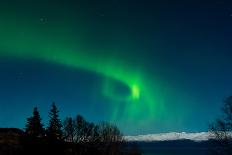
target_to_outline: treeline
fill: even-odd
[[[111,124],[107,122],[103,122],[98,124],[95,124],[91,122],[86,121],[81,115],[77,115],[75,118],[69,117],[65,118],[63,122],[59,117],[59,112],[54,102],[49,113],[49,123],[47,127],[45,128],[43,124],[37,107],[36,106],[33,110],[33,115],[27,119],[25,130],[26,135],[28,136],[40,138],[45,137],[49,138],[51,140],[62,140],[66,142],[74,143],[105,142],[105,143],[122,142],[123,138],[122,134],[116,125]]]
[[[82,143],[89,142],[105,142],[109,143],[114,142],[122,142],[123,140],[122,135],[119,129],[115,125],[105,122],[100,123],[95,125],[94,123],[88,122],[81,116],[79,115],[78,114],[76,118],[67,117],[64,121],[63,126],[63,136],[65,141],[70,142]]]
[[[55,103],[53,103],[50,110],[49,115],[49,121],[47,126],[45,127],[40,116],[38,108],[36,106],[33,110],[33,113],[31,117],[27,118],[25,129],[25,134],[21,141],[22,146],[21,149],[20,154],[47,154],[82,155],[118,155],[139,155],[139,152],[133,148],[129,149],[124,149],[124,142],[122,133],[116,125],[107,122],[103,122],[96,124],[86,121],[80,114],[73,118],[71,117],[67,117],[62,121],[59,116],[59,111]]]

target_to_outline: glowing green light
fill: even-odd
[[[137,85],[133,85],[132,88],[132,95],[133,99],[139,99],[140,95],[140,90],[138,86]]]
[[[57,31],[53,30],[55,28],[43,27],[27,20],[23,21],[23,17],[19,19],[22,25],[19,30],[17,18],[6,21],[1,15],[0,20],[0,58],[4,56],[21,59],[35,59],[51,63],[59,64],[79,69],[83,69],[101,75],[103,80],[103,85],[97,92],[101,92],[101,95],[109,99],[113,109],[112,120],[116,120],[119,118],[124,118],[124,120],[129,122],[132,120],[140,121],[144,124],[146,120],[149,121],[157,115],[163,113],[161,102],[157,96],[161,96],[159,89],[159,82],[157,79],[155,90],[149,82],[150,80],[143,70],[129,63],[125,57],[116,57],[113,55],[117,55],[117,51],[121,51],[124,49],[105,49],[98,51],[97,49],[85,48],[80,45],[90,44],[80,41],[73,41],[72,37],[68,39],[62,36],[58,37],[54,34],[60,34],[60,32],[65,33],[69,29],[69,25],[60,27],[57,27]],[[114,83],[110,81],[116,80],[129,89],[129,94],[124,95],[115,93]],[[108,77],[111,80],[107,81]],[[141,104],[133,104],[136,103],[143,103]],[[143,114],[146,110],[146,115]],[[55,31],[56,33],[51,33]],[[22,34],[21,32],[26,32]],[[111,53],[112,55],[106,53]]]

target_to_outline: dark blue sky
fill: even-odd
[[[182,1],[164,0],[160,1],[144,0],[103,0],[95,1],[91,0],[65,1],[19,1],[0,1],[0,62],[0,127],[24,127],[26,118],[31,115],[34,106],[38,106],[45,125],[50,106],[53,101],[57,103],[62,119],[67,116],[83,115],[87,120],[96,122],[103,121],[110,121],[118,125],[125,134],[142,134],[175,131],[198,132],[207,130],[209,124],[219,115],[223,99],[232,94],[232,71],[232,43],[232,2],[224,0],[202,1]],[[133,93],[130,99],[130,88]]]

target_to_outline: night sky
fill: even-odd
[[[24,128],[26,118],[31,115],[33,107],[38,106],[45,126],[48,120],[48,112],[53,101],[57,104],[60,111],[60,117],[82,115],[89,121],[97,122],[108,121],[117,124],[125,135],[132,135],[165,132],[194,132],[207,131],[209,123],[220,115],[220,108],[224,99],[232,93],[232,2],[223,0],[200,1],[196,0],[168,0],[66,0],[62,1],[46,0],[0,0],[0,127],[15,127]]]

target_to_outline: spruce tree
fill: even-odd
[[[50,117],[49,123],[49,127],[48,125],[47,131],[48,137],[53,139],[60,140],[62,139],[62,124],[58,114],[59,112],[54,102],[53,103],[51,109],[49,113],[49,119]]]
[[[41,137],[44,136],[44,131],[43,124],[41,122],[41,118],[37,107],[36,106],[33,110],[33,116],[32,116],[28,118],[27,119],[26,129],[25,129],[27,134],[31,136],[37,137]]]

